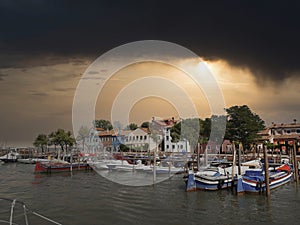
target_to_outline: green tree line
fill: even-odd
[[[59,149],[59,154],[61,149],[65,154],[71,146],[72,147],[75,143],[75,140],[70,131],[66,131],[63,129],[59,129],[56,131],[52,132],[49,134],[48,135],[44,134],[39,134],[35,139],[33,143],[34,146],[41,149],[44,154],[45,150],[46,152],[47,146],[55,146],[55,151],[58,145]]]

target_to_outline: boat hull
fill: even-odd
[[[258,193],[266,191],[266,186],[264,180],[260,181],[255,181],[244,178],[243,177],[242,183],[244,192],[253,193]],[[274,189],[283,185],[287,183],[291,180],[292,176],[292,173],[284,176],[279,179],[275,180],[269,182],[270,190]]]
[[[240,187],[240,192],[253,193],[259,193],[264,192],[266,191],[266,187],[265,178],[263,171],[257,171],[251,172],[250,170],[250,174],[246,173],[242,178],[242,182],[241,183],[242,187]],[[274,189],[283,185],[289,182],[293,178],[293,174],[290,169],[288,165],[283,165],[276,170],[274,171],[269,171],[269,184],[270,190]]]
[[[37,162],[35,168],[35,173],[44,173],[61,172],[80,171],[85,170],[89,170],[90,168],[88,164],[86,163],[75,163],[71,164],[57,163],[47,163]]]
[[[203,176],[198,176],[193,173],[189,173],[187,177],[185,177],[186,189],[186,191],[204,190],[208,190],[213,191],[224,189],[231,188],[232,184],[232,180],[230,177],[226,177],[212,178],[208,177],[206,178]]]
[[[8,159],[2,158],[0,160],[6,163],[15,162],[17,162],[17,159],[12,159],[6,158]]]

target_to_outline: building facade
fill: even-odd
[[[293,148],[295,142],[296,150],[297,154],[300,154],[300,124],[295,121],[293,122],[295,123],[286,124],[282,124],[284,123],[278,124],[272,123],[272,125],[268,127],[264,130],[259,133],[260,137],[258,142],[258,146],[262,149],[264,144],[268,144],[272,147],[274,151],[279,151],[283,153],[287,153],[289,150]]]

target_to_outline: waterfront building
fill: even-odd
[[[233,153],[232,142],[228,140],[224,140],[222,144],[223,145],[218,144],[218,143],[213,141],[209,141],[206,143],[200,144],[200,154],[204,154],[205,149],[206,149],[208,154],[217,154],[222,153],[224,154],[229,153]],[[195,151],[196,153],[196,150]]]
[[[129,130],[123,131],[123,132],[125,139],[125,145],[131,149],[129,150],[140,151],[148,151],[150,148],[150,151],[155,149],[156,147],[156,143],[151,136],[148,128],[136,128],[138,129],[127,131]]]
[[[158,126],[161,130],[162,141],[161,142],[161,150],[167,152],[181,153],[186,152],[191,152],[189,141],[185,139],[180,140],[177,142],[172,142],[171,132],[170,131],[173,126],[180,122],[180,120],[175,120],[173,116],[171,119],[158,119],[154,117],[152,119],[152,123],[153,123]]]
[[[277,152],[279,151],[283,153],[287,153],[289,149],[293,148],[294,143],[295,141],[297,152],[297,154],[300,154],[300,123],[298,123],[295,119],[294,122],[289,124],[279,123],[281,124],[272,123],[272,125],[263,130],[264,131],[259,132],[260,137],[258,141],[258,146],[261,150],[264,144],[268,143],[272,144],[274,149],[273,150]]]

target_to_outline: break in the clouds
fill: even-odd
[[[30,0],[2,0],[0,5],[0,100],[3,107],[0,112],[1,123],[0,132],[0,144],[6,140],[8,144],[21,143],[31,144],[35,136],[40,133],[47,133],[61,127],[71,131],[71,109],[75,90],[81,75],[92,61],[105,52],[120,45],[139,40],[162,40],[176,43],[188,48],[207,61],[217,78],[222,89],[227,106],[246,104],[268,122],[288,122],[295,118],[299,120],[299,83],[300,65],[298,61],[300,49],[300,21],[299,17],[300,5],[297,1],[159,1],[104,1]],[[102,78],[96,73],[105,73],[107,68],[100,68],[99,71],[92,71],[87,78],[100,82]],[[139,108],[135,106],[134,111],[141,114]]]
[[[300,32],[300,20],[298,14],[300,10],[300,4],[296,1],[176,1],[106,1],[89,1],[85,2],[79,1],[23,1],[5,0],[0,2],[0,32],[1,64],[12,66],[17,64],[21,53],[30,63],[30,59],[40,55],[70,56],[74,54],[94,57],[118,45],[137,40],[152,39],[174,42],[187,47],[202,57],[211,60],[223,59],[235,66],[249,68],[259,81],[266,78],[273,81],[279,81],[300,70],[300,65],[298,61]],[[10,58],[9,62],[3,58]]]

